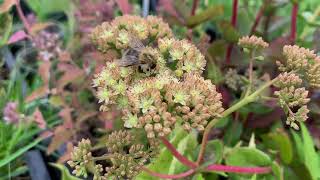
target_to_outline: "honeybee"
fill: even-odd
[[[132,35],[130,37],[129,47],[131,47],[122,53],[122,57],[117,62],[120,67],[138,66],[139,70],[145,73],[150,73],[156,66],[156,58],[155,60],[153,54],[149,53],[148,52],[147,47],[136,37]]]

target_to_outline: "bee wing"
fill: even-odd
[[[129,44],[129,46],[133,49],[137,51],[141,51],[145,46],[143,44],[137,37],[133,36],[131,36]]]
[[[118,62],[117,60],[118,65],[122,67],[126,67],[130,66],[137,65],[139,64],[139,60],[138,57],[134,51],[126,51],[123,55],[121,59]]]

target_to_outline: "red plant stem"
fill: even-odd
[[[230,64],[231,62],[231,58],[233,46],[233,44],[229,44],[227,48],[226,55],[226,64]]]
[[[193,0],[193,4],[191,12],[191,16],[194,16],[198,5],[199,0]]]
[[[31,27],[24,14],[21,8],[20,4],[20,0],[16,0],[16,7],[20,20],[22,21],[25,28],[28,34],[31,35]]]
[[[232,13],[231,22],[232,26],[235,27],[237,22],[238,8],[238,0],[233,0],[233,9]]]
[[[214,164],[207,167],[206,167],[205,171],[212,171],[227,172],[243,174],[264,174],[272,172],[270,167],[242,167],[236,166],[218,165]],[[179,179],[187,177],[195,173],[195,169],[191,169],[182,173],[178,174],[171,175],[158,173],[151,170],[145,167],[142,167],[142,170],[146,172],[150,175],[156,177],[158,177],[162,179]]]
[[[238,7],[238,0],[233,0],[233,7],[232,9],[231,24],[234,28],[235,27],[237,23]],[[226,52],[226,64],[230,64],[231,60],[231,57],[233,46],[232,44],[229,44]]]
[[[213,171],[230,172],[235,173],[252,174],[263,174],[272,172],[270,167],[244,167],[234,166],[220,165],[212,164],[214,165],[210,165],[205,169],[208,171]]]
[[[263,15],[264,9],[264,5],[262,5],[259,10],[257,14],[253,25],[251,29],[250,34],[253,34],[255,32],[258,25]]]
[[[296,2],[294,2],[293,5],[291,17],[291,30],[290,39],[292,42],[293,43],[295,42],[296,38],[296,29],[297,23],[298,7],[298,3]]]
[[[185,172],[178,174],[171,175],[158,173],[151,170],[145,167],[142,167],[142,170],[146,172],[152,176],[161,178],[162,179],[179,179],[189,176],[195,172],[195,170],[193,169],[191,169]]]
[[[159,139],[161,139],[163,143],[168,149],[172,154],[174,156],[183,164],[191,168],[193,168],[193,169],[198,167],[197,164],[189,160],[178,152],[176,149],[166,138],[162,137]]]

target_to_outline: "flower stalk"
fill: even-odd
[[[189,160],[177,151],[176,149],[166,138],[162,137],[160,138],[162,142],[168,149],[172,154],[175,157],[183,164],[191,168],[196,168],[197,166],[197,164]]]

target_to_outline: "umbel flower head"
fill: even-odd
[[[276,85],[281,89],[277,91],[276,90],[275,95],[278,96],[281,107],[285,109],[288,117],[286,123],[295,129],[299,129],[297,122],[303,122],[308,118],[307,114],[309,111],[306,105],[310,100],[308,97],[308,92],[305,87],[320,87],[320,59],[314,52],[307,49],[297,46],[286,45],[283,49],[284,61],[277,61],[278,67],[282,73],[278,76],[278,81]]]

